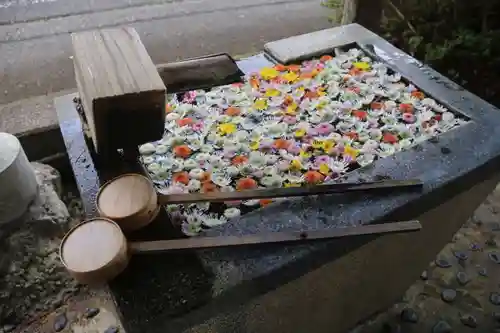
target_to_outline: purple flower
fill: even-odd
[[[195,131],[201,131],[203,128],[203,122],[196,122],[198,123],[194,123],[192,126],[192,129]]]
[[[322,164],[328,164],[330,161],[330,157],[326,155],[320,155],[322,156],[317,156],[315,159],[314,164],[318,167]]]
[[[315,128],[311,128],[307,130],[307,135],[310,136],[317,136],[318,134],[318,130]]]
[[[288,146],[287,151],[290,153],[295,155],[300,153],[300,149],[301,150],[299,145],[295,143],[292,143]]]
[[[330,133],[334,130],[334,126],[328,123],[322,123],[315,127],[316,132],[320,134],[321,135],[326,135]]]
[[[288,161],[284,160],[282,161],[280,161],[277,166],[280,171],[285,171],[289,169],[290,165],[290,163]]]

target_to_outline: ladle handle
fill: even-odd
[[[412,221],[407,221],[377,224],[352,227],[345,227],[327,230],[299,231],[285,231],[242,236],[195,237],[191,238],[167,240],[136,242],[129,243],[129,248],[132,253],[145,253],[203,249],[250,245],[275,243],[296,242],[311,240],[330,239],[353,236],[399,232],[417,231],[421,229],[421,225],[418,221],[414,220]]]
[[[387,193],[397,190],[421,188],[423,185],[420,180],[393,180],[373,182],[357,183],[338,183],[309,186],[281,188],[277,188],[250,190],[230,192],[194,193],[186,194],[158,194],[158,203],[162,205],[169,204],[178,204],[204,202],[220,202],[246,200],[303,196],[329,194],[334,194],[365,191],[368,192],[382,192]]]

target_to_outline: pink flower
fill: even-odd
[[[183,96],[183,102],[188,103],[193,103],[195,100],[196,96],[196,92],[194,91],[188,91],[190,92],[186,92]]]
[[[283,119],[284,122],[288,124],[295,124],[297,120],[295,116],[285,116]]]
[[[322,123],[315,127],[316,132],[321,135],[326,135],[330,133],[334,130],[334,126],[328,123]]]
[[[290,165],[290,163],[288,161],[284,160],[282,161],[280,161],[277,166],[280,171],[285,171],[289,169]]]
[[[293,143],[288,146],[287,151],[292,154],[296,154],[295,155],[299,154],[301,149],[300,149],[299,145],[295,144],[297,143]]]
[[[413,123],[417,120],[416,119],[415,115],[414,115],[410,113],[404,113],[402,116],[403,121],[407,123]]]
[[[317,136],[318,134],[318,130],[315,128],[311,128],[307,130],[307,135],[310,136]]]
[[[196,122],[198,123],[194,123],[192,126],[192,129],[195,131],[201,131],[203,128],[203,122]]]

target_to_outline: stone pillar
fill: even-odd
[[[36,177],[28,159],[18,139],[13,135],[6,133],[0,133],[0,227],[5,224],[21,217],[27,210],[29,205],[35,198],[37,194],[38,188]]]

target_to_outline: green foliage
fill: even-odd
[[[391,6],[387,6],[384,12],[383,26],[384,36],[394,44],[444,74],[448,76],[460,84],[496,105],[500,106],[500,81],[496,73],[500,73],[500,2],[491,0],[400,0],[393,2],[402,15],[397,13]]]
[[[337,24],[341,22],[342,16],[343,0],[323,0],[322,5],[330,9],[332,9],[332,13],[329,17],[329,20],[333,23]]]

